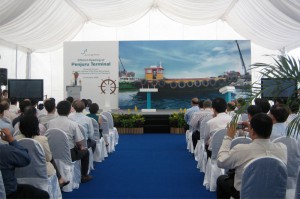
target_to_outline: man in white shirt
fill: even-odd
[[[273,122],[273,126],[271,135],[270,139],[273,140],[276,138],[287,135],[286,134],[287,124],[285,123],[289,115],[289,109],[286,105],[282,104],[276,104],[278,105],[273,105],[270,110],[270,114],[269,114]]]
[[[89,149],[91,147],[94,153],[96,147],[96,143],[94,139],[94,130],[91,118],[82,113],[85,108],[85,105],[83,101],[81,100],[75,100],[73,104],[73,108],[74,108],[76,112],[69,115],[69,119],[77,123],[83,127],[85,135],[85,140],[86,138],[88,147]]]
[[[51,99],[46,99],[44,102],[44,106],[47,112],[47,115],[42,115],[44,116],[39,117],[39,122],[45,126],[46,128],[47,129],[48,129],[48,125],[49,121],[57,117],[59,115],[55,114],[56,110],[55,106],[55,102],[54,100],[50,98]]]
[[[200,140],[200,125],[203,119],[208,116],[212,116],[213,115],[212,102],[211,100],[205,100],[203,103],[203,110],[194,113],[190,122],[191,129],[193,133],[192,135],[193,145],[195,149],[198,140]],[[202,133],[204,133],[203,131]]]
[[[71,82],[71,85],[76,86],[81,86],[82,80],[81,82],[81,78],[79,78],[79,73],[78,72],[74,72],[74,75],[73,73],[74,77]]]
[[[69,119],[68,116],[70,112],[71,108],[71,104],[67,101],[62,101],[58,103],[57,107],[57,111],[59,115],[59,116],[54,119],[50,120],[48,126],[49,129],[53,128],[57,128],[62,130],[67,134],[68,140],[68,144],[71,151],[71,155],[72,161],[79,160],[81,160],[81,182],[87,182],[91,180],[93,176],[86,174],[88,173],[89,163],[89,151],[85,148],[83,147],[82,143],[84,139],[83,135],[77,123]]]
[[[17,105],[18,100],[17,99],[16,97],[11,97],[10,100],[10,104],[11,102],[10,106],[9,111],[17,115],[19,114],[19,110],[20,110],[18,106]]]
[[[207,157],[211,157],[211,139],[215,131],[226,128],[227,124],[232,120],[231,116],[225,113],[227,106],[227,105],[226,101],[222,98],[217,98],[212,101],[212,106],[214,114],[215,117],[211,119],[207,122],[206,128],[204,130],[205,147],[207,152]]]
[[[297,100],[293,101],[293,102],[289,104],[290,112],[290,113],[286,121],[287,124],[289,124],[294,118],[298,116],[299,108],[299,102]]]
[[[218,167],[226,169],[235,169],[235,174],[233,178],[227,175],[223,175],[218,178],[217,183],[217,198],[231,198],[229,197],[239,198],[240,191],[241,187],[242,173],[245,166],[248,162],[254,159],[259,157],[266,156],[276,157],[283,161],[287,165],[287,149],[285,145],[281,143],[272,143],[269,138],[271,134],[272,128],[272,120],[269,116],[264,113],[258,113],[251,119],[249,128],[249,132],[250,136],[253,141],[249,144],[240,144],[230,149],[231,142],[235,135],[236,129],[236,125],[230,126],[227,131],[227,136],[225,136],[221,147],[219,151],[218,156],[217,163]]]

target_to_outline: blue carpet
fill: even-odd
[[[63,198],[216,198],[216,193],[207,191],[202,185],[204,176],[196,167],[196,162],[193,156],[186,150],[185,135],[165,134],[145,134],[141,135],[120,135],[120,142],[116,147],[116,151],[110,155],[104,162],[95,164],[95,169],[92,173],[94,179],[87,183],[80,185],[80,188],[69,193],[63,193]]]

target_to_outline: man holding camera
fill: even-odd
[[[249,127],[249,133],[250,137],[253,141],[249,144],[240,144],[230,149],[231,142],[235,135],[236,131],[236,125],[234,124],[228,127],[227,134],[224,138],[222,145],[219,151],[217,161],[218,167],[226,169],[235,169],[235,173],[234,177],[226,175],[220,176],[217,180],[217,198],[231,198],[229,197],[239,198],[240,194],[241,183],[242,177],[242,173],[245,166],[248,162],[256,158],[263,156],[267,156],[276,157],[283,161],[287,165],[287,149],[285,145],[281,143],[273,143],[270,141],[270,137],[272,130],[272,120],[267,114],[263,113],[258,113],[251,119]]]

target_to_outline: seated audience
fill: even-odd
[[[72,161],[81,160],[81,182],[87,182],[91,180],[93,176],[89,175],[88,176],[89,160],[89,152],[83,145],[84,138],[82,133],[77,123],[69,119],[68,116],[70,112],[71,108],[71,106],[70,102],[66,101],[62,101],[57,104],[57,111],[59,115],[59,116],[49,121],[48,127],[49,129],[53,128],[57,128],[60,129],[66,133],[68,137],[69,142],[68,143],[71,153],[71,155]]]
[[[2,175],[3,180],[7,199],[16,198],[38,198],[42,199],[43,198],[48,199],[50,195],[46,191],[33,187],[35,186],[24,184],[17,184],[17,180],[15,176],[15,168],[22,167],[26,166],[30,164],[30,157],[27,150],[21,146],[17,142],[10,133],[8,129],[5,128],[1,130],[1,139],[9,143],[10,144],[0,144],[0,168]]]
[[[257,113],[262,113],[262,110],[260,106],[258,105],[250,105],[247,109],[248,121],[243,121],[242,124],[246,127],[246,131],[248,127],[249,129],[251,119],[255,116],[253,115],[259,114]]]
[[[66,101],[70,102],[71,106],[71,113],[75,112],[75,111],[73,107],[74,98],[70,96],[66,98]]]
[[[190,125],[193,132],[192,137],[193,145],[195,149],[198,140],[200,140],[200,134],[202,134],[205,132],[200,132],[200,125],[203,119],[208,116],[212,116],[213,115],[212,102],[211,100],[205,100],[203,103],[203,110],[194,113],[190,122]]]
[[[97,114],[99,110],[99,107],[97,103],[92,103],[89,108],[89,112],[91,113],[87,114],[88,117],[95,119],[98,123],[100,126],[102,121],[101,119],[102,118],[97,115]]]
[[[238,110],[243,106],[247,103],[246,102],[243,98],[238,98],[236,101],[236,110]]]
[[[58,115],[54,113],[56,112],[55,101],[51,99],[46,99],[44,102],[44,106],[47,112],[47,115],[46,115],[39,117],[39,122],[45,126],[46,128],[47,129],[48,129],[48,125],[49,121],[57,117]]]
[[[77,100],[73,102],[73,106],[76,112],[69,115],[69,118],[83,127],[84,131],[85,134],[84,134],[86,141],[87,139],[87,145],[89,149],[91,147],[94,153],[96,147],[96,143],[94,139],[94,130],[92,122],[90,118],[84,114],[83,113],[84,108],[85,110],[85,105],[83,101],[81,100]]]
[[[12,135],[14,132],[14,128],[12,126],[11,122],[5,118],[4,117],[4,107],[1,103],[0,105],[0,129],[4,129],[5,128],[9,129],[9,130],[11,133]]]
[[[227,136],[225,136],[221,147],[219,151],[217,161],[218,167],[226,169],[235,169],[235,175],[227,176],[229,175],[223,175],[218,178],[217,183],[217,198],[239,198],[240,196],[241,183],[243,170],[247,163],[255,158],[263,156],[269,156],[278,158],[287,164],[287,149],[285,145],[281,143],[273,143],[270,141],[270,137],[272,130],[272,120],[269,116],[264,113],[259,113],[252,118],[250,122],[250,128],[249,130],[251,139],[254,140],[249,144],[239,144],[231,149],[230,148],[231,142],[235,135],[236,125],[229,126],[227,132]]]
[[[260,98],[255,98],[254,101],[255,106],[256,105],[260,105],[262,99]]]
[[[200,110],[198,105],[199,103],[199,102],[198,98],[193,98],[191,101],[191,103],[192,107],[188,109],[187,110],[185,114],[184,115],[184,119],[189,126],[190,126],[190,121],[194,112],[198,112]]]
[[[285,100],[281,98],[276,98],[274,101],[275,106],[276,105],[281,104],[286,104],[286,100]]]
[[[236,105],[235,102],[232,101],[227,103],[226,113],[232,117],[232,119],[235,115],[235,111],[234,110],[236,109]]]
[[[17,105],[18,101],[16,97],[11,97],[10,100],[10,107],[9,111],[15,114],[16,115],[20,114],[19,113],[19,109],[20,110],[18,106]]]
[[[13,120],[12,123],[13,128],[19,121],[21,116],[24,114],[25,108],[31,106],[31,102],[27,100],[24,100],[20,102],[19,105],[20,111],[20,115]]]
[[[298,115],[299,109],[299,102],[296,100],[294,101],[293,102],[289,104],[290,112],[290,113],[286,121],[287,125],[288,124]]]
[[[204,105],[203,104],[205,100],[201,100],[199,101],[199,105],[198,105],[200,110],[203,110]]]
[[[3,90],[2,95],[2,99],[8,99],[8,90]]]
[[[61,176],[57,167],[54,160],[52,158],[52,154],[49,146],[47,137],[43,136],[39,134],[39,123],[37,118],[35,115],[35,113],[27,111],[20,119],[20,124],[19,126],[21,134],[17,135],[14,139],[19,140],[23,138],[30,138],[36,140],[43,148],[45,155],[46,160],[47,172],[48,176],[52,176],[52,175],[56,174],[59,181],[59,184],[61,187],[66,185],[70,182],[65,182],[65,181]]]
[[[266,99],[261,99],[260,103],[259,104],[260,108],[261,107],[263,113],[268,113],[270,109],[271,106],[268,100]]]
[[[23,114],[20,118],[21,119],[24,115],[24,114],[28,113],[33,114],[36,118],[37,116],[37,112],[36,108],[35,108],[31,106],[27,106],[25,109],[25,110]],[[39,133],[40,135],[44,135],[47,129],[46,129],[44,125],[39,123],[38,125],[39,127]],[[19,127],[20,123],[19,121],[14,127],[14,131],[17,132],[19,131]]]
[[[273,105],[270,110],[270,114],[269,114],[273,122],[272,134],[271,135],[271,140],[273,140],[278,137],[285,136],[286,134],[287,124],[285,123],[289,115],[289,109],[286,105],[282,104],[276,104],[278,105]]]
[[[211,139],[215,131],[226,128],[227,124],[232,120],[231,116],[230,116],[225,113],[227,105],[226,101],[222,98],[217,98],[212,101],[212,106],[214,114],[215,117],[209,120],[207,123],[204,134],[205,144],[205,148],[207,152],[207,156],[210,157],[211,157],[211,150],[212,148],[210,144],[211,144]]]
[[[4,117],[7,118],[11,123],[17,116],[17,115],[9,111],[10,105],[9,99],[4,99],[6,100],[2,100],[1,103],[4,107]]]

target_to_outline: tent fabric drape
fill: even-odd
[[[237,33],[263,47],[275,50],[285,48],[288,50],[299,47],[300,43],[300,1],[296,0],[250,0],[153,0],[100,0],[45,0],[41,1],[37,0],[2,0],[0,3],[0,39],[32,50],[45,51],[56,49],[62,46],[63,41],[68,41],[73,39],[87,21],[92,22],[101,26],[107,26],[118,27],[127,25],[136,21],[143,17],[150,9],[156,9],[172,20],[186,25],[199,26],[205,25],[220,20],[226,21]]]

